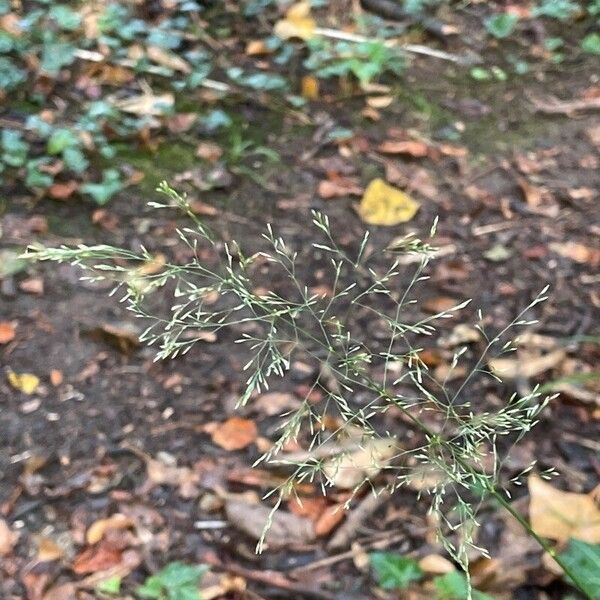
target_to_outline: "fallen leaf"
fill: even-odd
[[[268,47],[264,40],[251,40],[247,42],[245,51],[247,56],[256,56],[265,55],[273,53],[273,49]]]
[[[230,451],[243,449],[251,444],[256,440],[258,433],[256,425],[253,421],[239,417],[231,417],[226,421],[217,425],[211,436],[214,443],[226,450]]]
[[[53,587],[46,591],[41,600],[76,600],[76,596],[77,586],[73,583],[64,583]]]
[[[9,370],[7,373],[7,380],[12,387],[28,395],[34,394],[40,384],[40,379],[36,375],[28,373],[23,373],[19,374]]]
[[[167,119],[166,123],[168,130],[172,133],[183,133],[189,131],[196,121],[198,117],[197,113],[188,112],[190,113],[179,113]]]
[[[173,70],[186,74],[192,73],[192,69],[189,63],[188,63],[179,56],[158,46],[149,46],[146,51],[147,57],[155,63]]]
[[[400,141],[392,140],[385,141],[377,148],[379,152],[386,154],[395,154],[408,155],[414,157],[423,157],[427,156],[429,150],[428,145],[423,142],[415,140]]]
[[[302,97],[308,100],[317,100],[319,97],[319,82],[317,78],[311,75],[306,75],[302,77],[301,84],[301,93]]]
[[[375,109],[380,109],[385,108],[391,105],[394,100],[394,96],[385,95],[383,96],[371,96],[366,99],[366,102],[369,107]]]
[[[26,293],[38,295],[42,295],[44,292],[44,280],[40,277],[31,277],[24,280],[19,283],[19,289]]]
[[[337,505],[335,506],[327,506],[320,516],[314,524],[314,530],[317,537],[322,537],[328,534],[340,524],[345,517],[346,512],[343,507],[343,505]]]
[[[422,571],[428,574],[433,574],[438,575],[448,573],[456,570],[454,564],[447,559],[439,555],[433,554],[429,554],[420,559],[418,564]]]
[[[23,259],[19,258],[22,252],[9,249],[0,249],[0,279],[14,275],[22,271],[26,270],[30,263]]]
[[[328,199],[353,195],[359,196],[364,192],[357,178],[337,175],[327,180],[321,181],[318,186],[318,193],[321,198]]]
[[[86,549],[78,556],[74,560],[71,569],[78,575],[103,571],[118,566],[122,560],[122,551],[117,549],[113,546],[106,544],[100,544]]]
[[[313,497],[304,498],[293,498],[288,503],[288,507],[291,512],[296,515],[309,518],[314,522],[316,522],[328,506],[328,501],[324,496]]]
[[[383,179],[377,178],[372,180],[365,191],[358,209],[358,214],[364,222],[373,225],[391,226],[409,221],[414,217],[420,206],[417,202],[408,195],[395,187],[388,185]]]
[[[300,400],[293,394],[284,392],[269,392],[261,395],[259,397],[252,401],[252,408],[268,416],[272,416],[279,415],[286,411],[297,409],[301,404]]]
[[[8,321],[0,321],[0,344],[6,344],[13,340],[16,334],[16,330],[14,324]]]
[[[564,350],[559,349],[540,356],[518,356],[514,358],[502,357],[489,360],[488,364],[493,374],[502,379],[531,378],[553,368],[563,361],[566,355]]]
[[[132,518],[120,513],[116,513],[105,519],[100,519],[94,522],[88,529],[86,533],[86,541],[89,546],[97,543],[103,538],[106,531],[112,529],[126,529],[134,525],[134,522]]]
[[[60,386],[63,381],[64,377],[62,371],[61,371],[57,369],[52,369],[50,372],[49,376],[51,384],[55,387]]]
[[[200,474],[187,467],[178,467],[174,459],[168,463],[163,453],[163,461],[142,455],[141,456],[146,463],[147,475],[151,486],[160,485],[167,485],[174,486],[179,488],[179,494],[184,498],[193,498],[197,496],[199,492],[197,486],[200,478]]]
[[[215,143],[211,142],[201,142],[197,147],[196,152],[196,156],[210,162],[215,162],[219,160],[223,155],[223,151],[221,147]]]
[[[0,519],[0,557],[7,556],[11,552],[19,537],[19,533],[11,529],[4,519]]]
[[[312,520],[281,510],[277,510],[272,517],[272,522],[266,534],[265,541],[271,549],[281,548],[291,544],[303,544],[314,540],[315,536]],[[267,524],[271,511],[270,507],[260,504],[253,503],[234,497],[226,499],[225,512],[228,520],[233,526],[256,540],[260,539]]]
[[[116,348],[124,354],[131,354],[140,344],[138,332],[128,322],[121,325],[114,325],[106,323],[86,332],[92,337],[103,341]]]
[[[373,479],[384,466],[386,462],[398,451],[395,441],[391,439],[378,439],[376,440],[369,440],[356,450],[341,454],[326,461],[323,467],[323,472],[325,476],[332,484],[341,489],[351,489],[367,479]]]
[[[61,559],[65,554],[65,550],[52,539],[46,536],[37,536],[35,539],[37,546],[37,560],[41,562],[47,562]]]
[[[439,346],[446,348],[452,348],[464,344],[477,343],[481,338],[481,332],[476,328],[466,324],[459,324],[454,327],[452,331],[448,336],[442,337],[439,341]]]
[[[593,267],[596,267],[600,265],[600,249],[589,247],[579,243],[568,242],[564,243],[549,243],[549,249],[566,258],[568,258],[580,264],[589,264]]]
[[[308,40],[315,36],[316,30],[316,23],[311,14],[311,3],[307,0],[302,0],[289,8],[284,19],[277,21],[274,27],[274,34],[283,39],[298,38],[304,40]]]
[[[147,90],[143,93],[114,103],[115,107],[122,111],[134,114],[140,116],[159,116],[163,115],[167,112],[174,106],[175,102],[174,94],[170,93],[155,94]]]
[[[50,197],[56,199],[60,200],[64,200],[72,196],[75,191],[79,188],[79,182],[72,180],[71,181],[62,183],[54,183],[49,189],[49,193]]]
[[[564,542],[572,538],[591,543],[600,543],[600,509],[591,494],[583,494],[560,491],[542,480],[539,476],[533,474],[528,477],[528,485],[530,497],[529,510],[529,517],[532,528],[538,535],[554,540]]]
[[[422,304],[422,308],[427,312],[434,314],[445,312],[450,310],[460,304],[457,300],[451,297],[445,296],[439,296],[427,300]]]

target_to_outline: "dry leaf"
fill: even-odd
[[[37,552],[37,560],[41,562],[47,562],[57,560],[63,557],[65,553],[64,549],[60,546],[51,538],[44,536],[36,536]]]
[[[337,175],[326,180],[321,181],[318,186],[318,193],[321,198],[328,199],[347,196],[350,195],[360,195],[364,192],[357,178]]]
[[[375,477],[391,457],[396,453],[397,449],[395,441],[391,439],[379,439],[368,441],[358,449],[331,459],[326,462],[323,468],[324,476],[337,487],[343,489],[354,488],[366,479]]]
[[[57,369],[52,369],[50,372],[49,376],[51,384],[55,387],[60,386],[63,381],[64,377],[62,371],[61,371]]]
[[[272,416],[279,415],[286,411],[297,409],[301,403],[299,399],[291,393],[281,392],[270,392],[261,395],[252,402],[252,407],[265,415]]]
[[[15,338],[16,330],[14,324],[8,321],[0,321],[0,344],[7,344]]]
[[[169,463],[165,460],[157,460],[142,454],[143,459],[146,463],[147,474],[150,485],[167,485],[174,486],[179,488],[179,494],[184,498],[194,498],[199,494],[197,486],[200,478],[200,474],[187,467],[178,467],[175,462]]]
[[[419,560],[419,566],[425,573],[438,575],[456,571],[454,564],[447,559],[439,555],[431,554],[424,557]]]
[[[41,600],[76,600],[76,596],[77,586],[73,583],[64,583],[53,587],[47,590]]]
[[[125,529],[135,525],[132,518],[120,513],[116,513],[105,519],[100,519],[94,522],[88,529],[86,533],[86,540],[87,544],[92,545],[97,543],[103,538],[106,531],[112,529]]]
[[[298,38],[304,40],[308,40],[315,36],[316,30],[316,23],[311,14],[311,3],[307,0],[303,0],[290,7],[286,14],[285,19],[278,20],[274,27],[274,34],[283,39]]]
[[[388,140],[382,143],[378,148],[378,151],[385,154],[397,154],[408,155],[414,157],[422,157],[427,156],[429,148],[424,142],[413,140],[404,141]]]
[[[370,108],[379,109],[385,108],[391,105],[395,97],[386,95],[384,96],[372,96],[367,98],[366,101],[367,104]]]
[[[314,525],[315,534],[319,537],[329,534],[333,529],[339,525],[344,518],[346,513],[342,505],[338,505],[336,506],[328,506],[323,512],[317,520]]]
[[[139,116],[160,116],[164,114],[174,106],[175,101],[173,93],[154,94],[147,90],[146,92],[115,103],[115,107],[124,112],[135,114]]]
[[[93,573],[106,570],[118,566],[122,560],[122,551],[117,549],[113,546],[106,544],[102,544],[85,549],[74,561],[71,568],[78,575],[82,574]]]
[[[61,183],[54,183],[49,189],[49,193],[50,197],[55,199],[62,200],[69,198],[79,187],[79,182],[72,180],[67,182]]]
[[[314,540],[315,536],[312,520],[281,510],[277,510],[272,517],[272,523],[267,532],[265,542],[272,548],[280,548],[292,544],[303,544]],[[271,512],[271,508],[260,504],[251,503],[235,497],[227,498],[225,506],[226,517],[232,525],[256,540],[260,539]]]
[[[540,536],[563,542],[573,538],[592,544],[600,543],[600,509],[592,495],[566,492],[556,489],[533,473],[528,479],[528,485],[530,496],[529,517],[532,528]]]
[[[226,421],[217,425],[212,434],[212,441],[223,449],[230,451],[243,449],[248,446],[256,440],[258,434],[256,425],[253,421],[239,417],[231,417]]]
[[[567,242],[565,243],[553,243],[549,244],[549,248],[560,255],[581,264],[589,264],[594,267],[600,266],[600,249],[589,247],[579,243]]]
[[[39,385],[40,381],[36,375],[28,373],[23,373],[19,374],[12,371],[7,371],[7,377],[8,383],[14,388],[28,395],[35,393]]]
[[[19,289],[26,293],[38,295],[42,295],[44,292],[44,280],[40,277],[31,277],[24,280],[19,283]]]
[[[448,296],[440,296],[426,300],[422,305],[423,309],[427,312],[435,314],[444,312],[449,311],[457,306],[460,302],[453,298]]]
[[[173,70],[188,74],[192,73],[192,68],[186,61],[172,52],[169,51],[157,46],[151,46],[147,48],[147,57],[155,63]]]
[[[6,522],[6,521],[0,518],[0,557],[7,556],[12,550],[17,541],[19,536],[18,532],[12,530]]]
[[[201,142],[198,146],[196,150],[196,156],[210,162],[215,162],[219,160],[223,154],[223,151],[221,147],[215,143],[211,142]]]
[[[521,355],[514,358],[496,358],[489,360],[488,364],[493,374],[502,379],[515,379],[521,377],[526,379],[534,377],[556,366],[563,361],[566,355],[564,350],[559,349],[538,357]]]
[[[301,81],[301,93],[302,97],[308,100],[317,100],[319,97],[319,82],[317,78],[311,75],[304,75]]]
[[[364,222],[373,225],[391,226],[409,221],[414,217],[420,206],[417,202],[404,192],[388,184],[380,178],[376,178],[368,185],[358,208],[359,215]]]

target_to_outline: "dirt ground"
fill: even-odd
[[[424,56],[414,61],[393,102],[375,122],[362,114],[364,99],[326,97],[312,105],[308,124],[243,101],[238,107],[246,134],[278,152],[280,162],[260,165],[260,183],[234,172],[222,189],[198,193],[192,186],[196,167],[182,169],[140,152],[150,170],[144,192],[124,195],[100,211],[80,202],[37,201],[18,193],[1,201],[1,248],[22,248],[36,240],[48,245],[106,242],[179,256],[175,214],[147,209],[156,178],[163,177],[216,210],[203,218],[226,239],[235,239],[250,250],[258,248],[258,236],[268,221],[300,252],[308,285],[319,285],[320,257],[311,249],[310,209],[326,212],[342,245],[355,248],[365,228],[353,207],[359,198],[350,195],[324,200],[318,193],[320,181],[353,177],[360,187],[377,175],[410,192],[422,205],[416,217],[408,224],[373,229],[373,249],[410,230],[425,236],[435,216],[440,216],[437,243],[445,252],[429,268],[430,279],[419,288],[421,307],[473,298],[472,307],[461,313],[460,322],[469,323],[480,306],[493,327],[501,328],[548,283],[550,299],[536,309],[534,332],[553,340],[565,352],[562,360],[529,380],[476,386],[477,402],[493,406],[518,388],[593,370],[598,360],[600,225],[597,210],[600,169],[597,111],[547,114],[535,105],[555,95],[574,99],[598,84],[597,62],[593,57],[520,82],[472,82],[455,67]],[[331,531],[315,541],[254,554],[255,540],[240,532],[224,516],[217,492],[267,491],[275,474],[252,477],[250,467],[260,453],[260,443],[232,453],[213,443],[207,426],[237,414],[255,421],[261,438],[274,439],[276,419],[249,406],[240,413],[233,410],[242,382],[243,350],[221,337],[198,344],[186,357],[155,363],[153,350],[136,344],[139,323],[108,293],[107,285],[81,282],[76,266],[35,265],[0,281],[0,320],[16,324],[15,338],[0,346],[1,369],[36,374],[42,382],[32,396],[15,390],[4,375],[0,378],[0,514],[20,532],[15,553],[1,562],[0,596],[7,599],[38,598],[35,591],[78,580],[67,564],[85,548],[85,530],[92,522],[117,512],[135,517],[148,534],[140,563],[128,577],[132,585],[172,560],[219,565],[214,569],[241,577],[260,598],[328,598],[421,597],[376,591],[368,572],[357,567],[349,548],[327,549]],[[556,485],[573,492],[588,492],[599,482],[597,386],[579,394],[567,387],[547,408],[538,427],[515,454],[515,470],[535,457],[540,469],[555,467],[562,473]],[[543,566],[538,552],[516,562],[503,548],[507,526],[494,510],[485,513],[482,531],[500,565],[480,588],[496,597],[562,598],[567,587]],[[403,491],[368,516],[353,533],[352,541],[418,555],[437,553],[424,512],[413,491]],[[193,494],[169,483],[149,485],[147,460],[190,468],[197,476]],[[427,156],[387,155],[376,150],[396,129],[430,141]],[[298,371],[279,390],[299,394],[312,375]],[[351,138],[331,143],[323,134],[335,128],[350,128]],[[462,133],[459,143],[448,143],[440,137],[450,127]],[[36,561],[41,543],[57,560]],[[336,562],[297,569],[346,551]],[[432,360],[448,360],[438,346],[431,346]],[[75,590],[65,587],[54,598],[71,597]],[[514,489],[515,500],[518,504],[526,490]],[[96,597],[90,588],[78,591],[85,597]],[[445,321],[447,335],[458,321]],[[255,597],[238,591],[231,598]],[[401,436],[403,423],[394,424]]]

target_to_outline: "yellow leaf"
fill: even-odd
[[[18,374],[10,370],[7,374],[7,378],[10,385],[16,389],[26,394],[31,395],[36,391],[40,382],[39,378],[35,374],[26,373]]]
[[[358,209],[359,215],[363,221],[369,224],[390,226],[409,221],[414,217],[420,206],[416,201],[407,194],[388,184],[379,177],[370,182],[364,194]]]
[[[317,100],[319,97],[319,82],[316,77],[311,75],[307,75],[302,78],[301,85],[301,94],[305,99],[310,100]]]
[[[281,19],[275,24],[274,33],[282,39],[299,38],[303,40],[308,40],[314,37],[316,29],[316,23],[310,13],[310,2],[304,0],[295,4],[287,11],[285,19]]]
[[[133,519],[121,513],[116,513],[105,519],[100,519],[94,522],[88,529],[86,533],[86,542],[90,545],[96,544],[98,542],[103,538],[106,531],[112,529],[126,529],[134,525]]]
[[[591,494],[584,494],[565,492],[556,489],[533,473],[528,479],[528,484],[530,496],[529,513],[530,522],[533,529],[540,536],[559,541],[566,541],[572,537],[592,544],[600,543],[600,509]]]

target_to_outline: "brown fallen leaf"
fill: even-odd
[[[227,421],[218,424],[216,428],[212,431],[211,437],[213,442],[222,448],[229,451],[240,450],[250,445],[257,439],[258,433],[256,425],[253,421],[239,417],[230,417]]]
[[[16,330],[15,326],[12,322],[6,321],[0,321],[0,344],[6,344],[13,340],[16,334]]]
[[[94,522],[88,529],[86,533],[86,541],[88,545],[93,545],[100,541],[104,537],[105,531],[113,529],[126,529],[133,526],[134,522],[132,518],[120,513],[116,513],[105,519],[100,519]]]
[[[279,415],[285,412],[299,408],[301,404],[300,400],[293,394],[284,392],[267,392],[269,393],[261,394],[259,397],[252,401],[251,407],[264,415],[271,416]]]
[[[319,93],[320,89],[319,80],[315,77],[311,75],[306,75],[302,77],[301,84],[301,93],[302,97],[308,100],[317,100],[319,97]]]
[[[521,377],[526,379],[535,377],[548,370],[553,368],[562,362],[566,355],[564,350],[560,349],[538,356],[533,356],[524,353],[513,358],[502,357],[489,360],[488,365],[493,374],[502,379],[515,379]]]
[[[111,545],[102,543],[86,549],[75,558],[71,567],[74,573],[79,575],[84,574],[93,573],[106,570],[117,566],[121,563],[123,554],[122,551]]]
[[[116,325],[105,323],[86,332],[93,338],[102,340],[125,354],[130,354],[140,345],[138,332],[128,323]]]
[[[51,384],[55,387],[56,387],[60,386],[63,381],[64,377],[62,371],[61,371],[57,369],[52,369],[50,372],[49,377]]]
[[[386,154],[396,154],[407,155],[418,158],[427,156],[429,149],[428,145],[422,141],[412,140],[401,141],[393,140],[386,140],[379,145],[377,149],[380,152]]]
[[[196,152],[196,156],[210,162],[215,162],[219,160],[223,155],[223,151],[221,147],[215,143],[211,142],[201,142],[197,147]]]
[[[321,198],[328,199],[348,196],[353,195],[360,196],[363,192],[363,188],[361,187],[358,179],[353,177],[335,175],[326,180],[321,181],[318,186],[318,193]]]
[[[19,289],[26,293],[37,295],[42,295],[44,292],[44,280],[40,277],[29,277],[19,283]]]
[[[447,559],[437,554],[429,554],[419,560],[419,566],[425,573],[439,575],[455,571],[456,569],[455,565]]]
[[[346,513],[342,504],[338,505],[332,506],[327,506],[314,524],[315,533],[319,538],[329,534],[334,529],[344,520]]]
[[[171,109],[175,103],[175,99],[174,94],[168,92],[161,94],[155,94],[147,89],[144,93],[119,101],[115,102],[115,107],[121,111],[141,116],[159,116],[163,115]]]
[[[332,458],[326,461],[323,467],[323,474],[336,487],[342,489],[351,489],[367,479],[373,479],[385,465],[388,460],[397,452],[396,442],[392,439],[378,439],[367,441],[358,449]]]
[[[571,242],[559,243],[558,242],[549,244],[549,249],[566,258],[568,258],[580,264],[590,264],[592,267],[596,267],[600,266],[600,249],[587,246],[583,244]]]
[[[578,539],[592,544],[600,544],[600,509],[596,501],[591,494],[583,494],[560,491],[542,480],[539,476],[533,474],[528,477],[528,485],[530,497],[529,510],[529,517],[532,528],[538,535],[557,541],[565,542],[572,538]]]
[[[0,557],[6,556],[10,554],[19,537],[19,533],[11,529],[4,519],[0,519]]]
[[[422,304],[424,311],[435,314],[444,312],[450,310],[461,303],[454,298],[446,296],[439,296],[427,300]]]
[[[277,510],[272,517],[272,522],[266,534],[265,541],[272,550],[294,544],[302,544],[307,543],[315,539],[314,527],[311,520],[282,510]],[[226,500],[225,507],[226,516],[231,525],[248,535],[255,540],[260,539],[270,516],[271,508],[261,504],[252,503],[236,497],[231,497]]]
[[[79,182],[72,180],[67,182],[61,183],[55,183],[49,188],[48,192],[51,198],[60,200],[64,200],[72,196],[75,191],[79,188]]]
[[[65,550],[51,538],[46,536],[38,536],[34,539],[37,545],[37,560],[41,562],[48,562],[60,559],[65,555]]]
[[[65,583],[54,586],[45,592],[41,600],[76,600],[76,594],[77,588],[76,584],[72,583]]]

